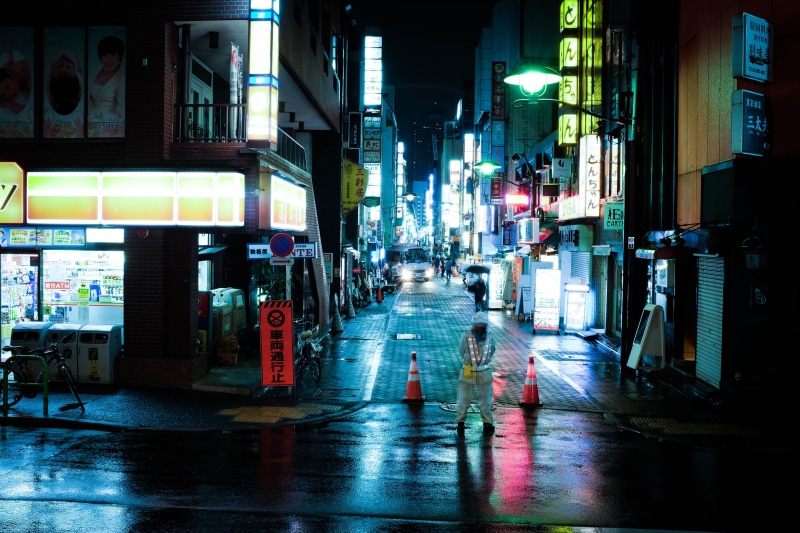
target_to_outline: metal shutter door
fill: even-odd
[[[721,375],[722,333],[724,270],[724,262],[723,258],[707,257],[699,257],[698,262],[698,302],[696,366],[695,373],[697,378],[717,389],[720,389]]]

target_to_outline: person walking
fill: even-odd
[[[475,308],[476,312],[485,310],[484,300],[486,292],[486,285],[482,278],[479,274],[477,279],[471,286],[474,294]]]
[[[452,260],[451,258],[447,258],[445,262],[445,270],[446,284],[449,284],[450,282],[452,271]]]
[[[468,409],[471,404],[474,390],[477,389],[477,398],[484,431],[488,433],[493,433],[494,429],[492,409],[493,389],[493,378],[491,364],[496,348],[493,338],[488,333],[488,318],[486,312],[476,312],[472,318],[472,327],[464,332],[460,338],[459,351],[461,369],[457,394],[456,413],[455,420],[458,432],[463,434],[465,427],[465,421]]]

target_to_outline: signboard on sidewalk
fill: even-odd
[[[261,353],[261,386],[294,386],[294,361],[293,316],[291,300],[261,302],[259,309],[259,321]]]

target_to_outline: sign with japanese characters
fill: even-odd
[[[756,156],[763,156],[767,148],[767,142],[768,122],[766,110],[766,97],[762,94],[744,90],[733,91],[732,102],[732,153],[737,154],[744,154]]]
[[[361,201],[365,194],[368,181],[368,173],[365,168],[348,160],[343,160],[342,201],[342,210],[345,215],[351,212]]]
[[[746,13],[742,13],[734,16],[732,43],[733,47],[732,56],[732,72],[734,77],[751,79],[762,82],[772,81],[772,25],[765,20]]]
[[[261,386],[294,386],[294,350],[292,301],[263,301],[259,306],[260,316],[259,326],[261,337]]]

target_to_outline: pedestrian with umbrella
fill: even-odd
[[[468,290],[472,291],[474,295],[475,307],[476,312],[486,310],[485,298],[487,287],[485,282],[482,276],[489,273],[489,268],[483,265],[474,264],[469,266],[465,269],[465,273],[470,273],[477,274],[477,280],[468,286]]]

